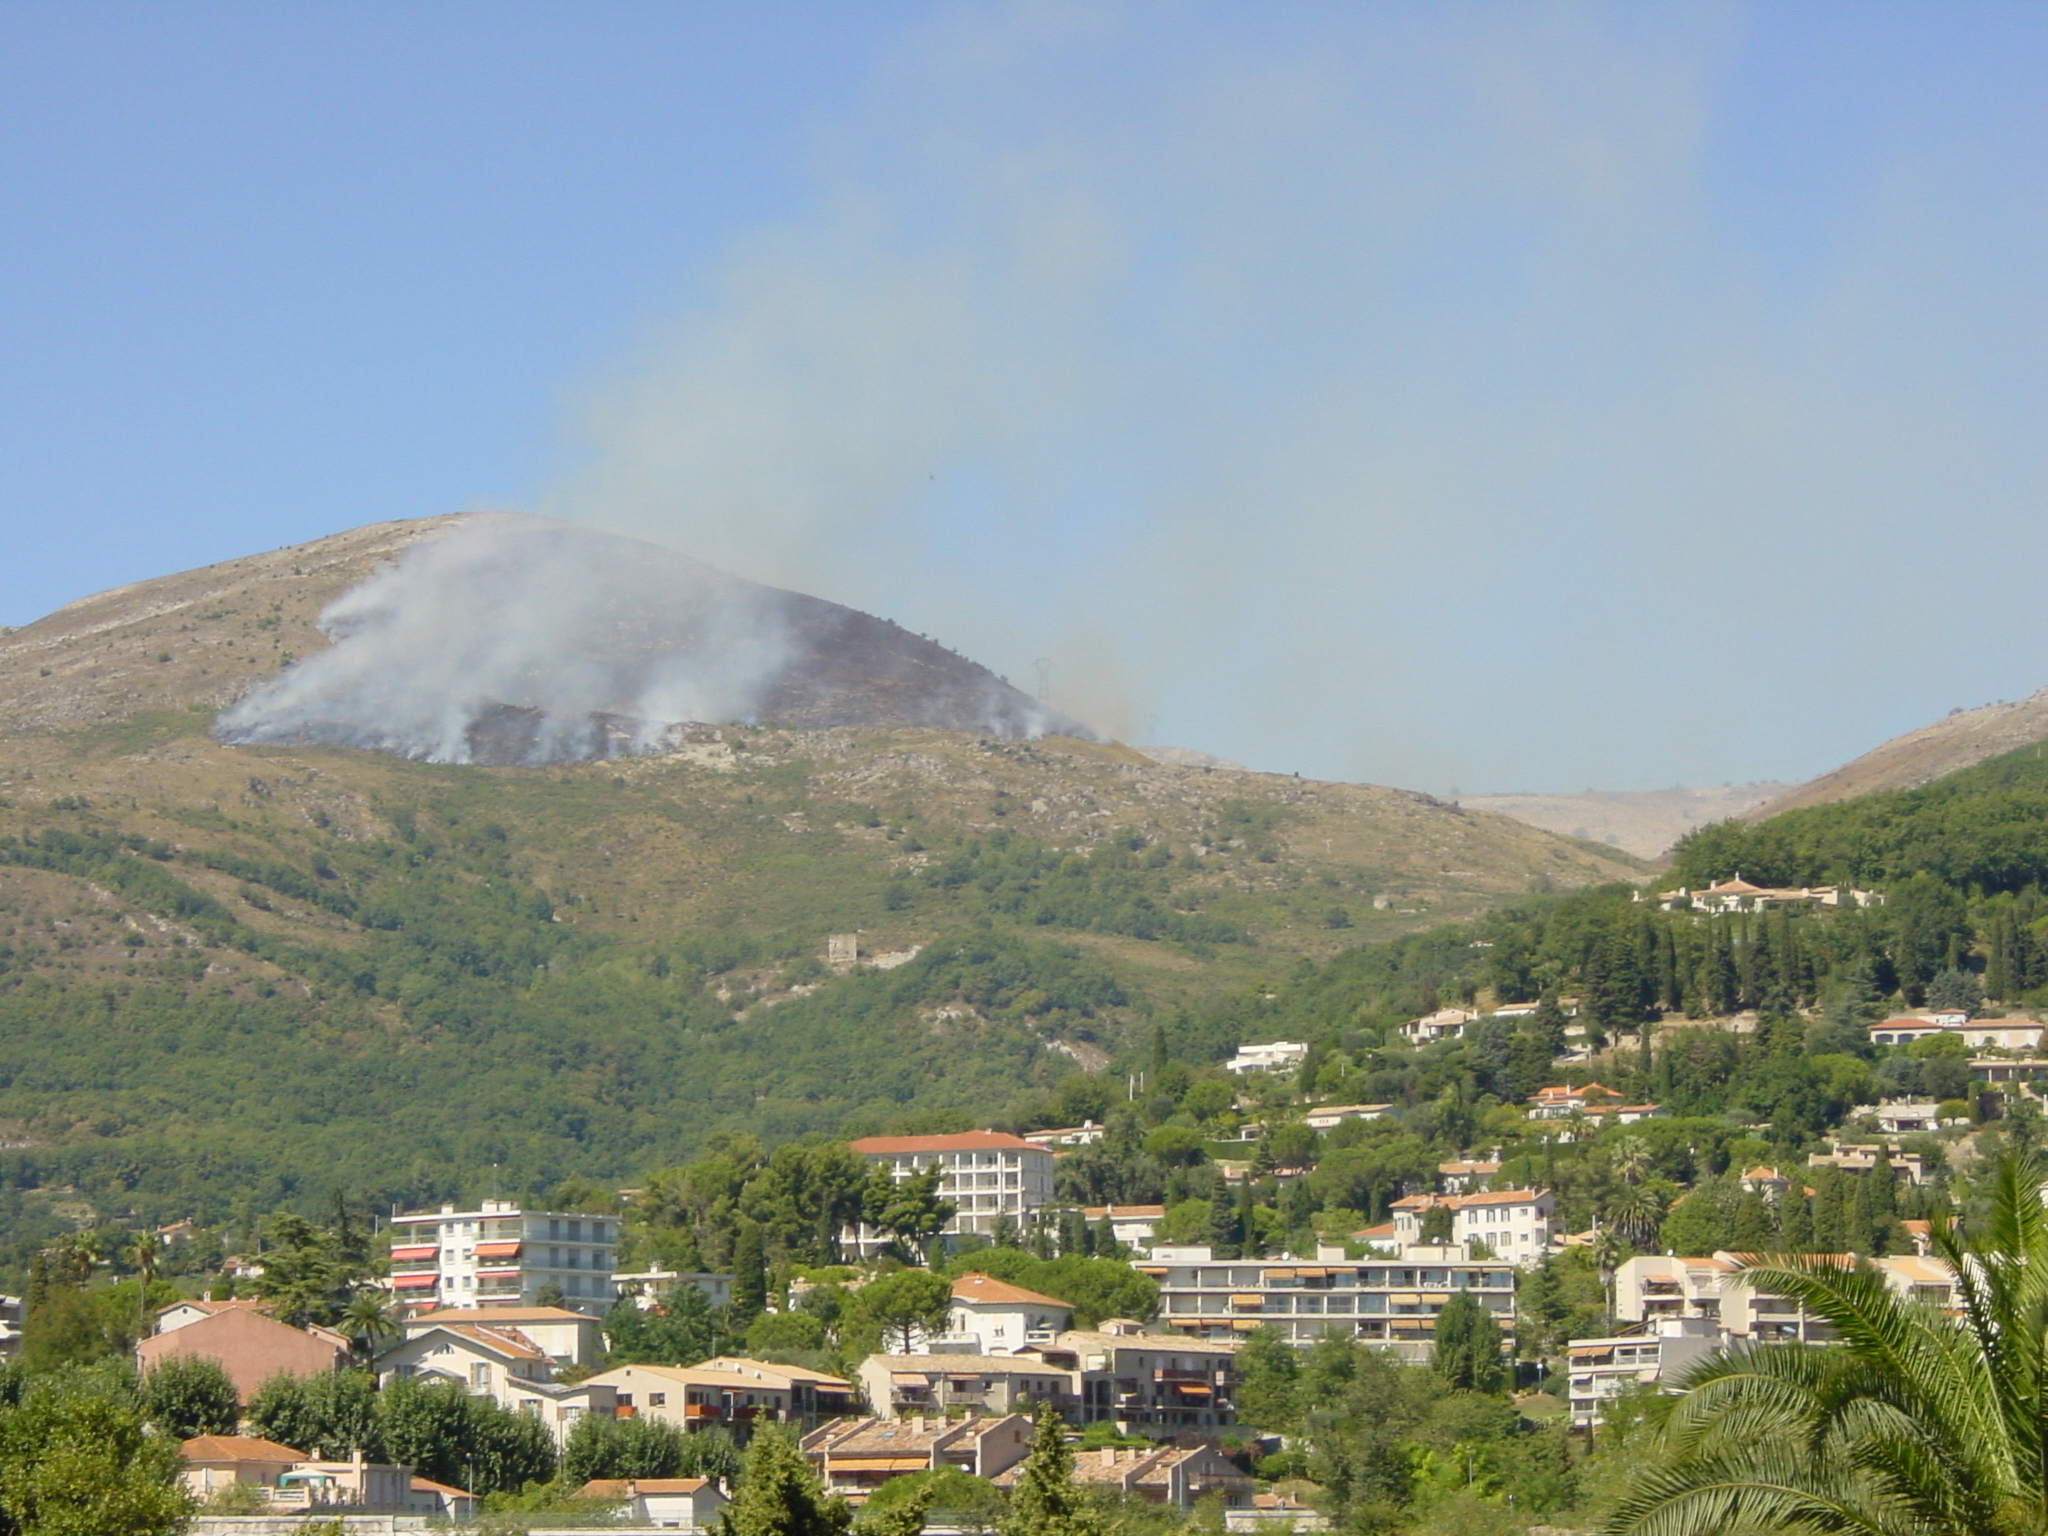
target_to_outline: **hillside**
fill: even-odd
[[[574,1170],[618,1179],[684,1154],[721,1129],[781,1137],[942,1117],[983,1118],[1084,1064],[1098,1067],[1190,1008],[1258,994],[1300,963],[1526,893],[1629,877],[1634,860],[1404,791],[1156,762],[1119,745],[914,728],[689,727],[644,756],[526,768],[441,764],[328,745],[231,746],[209,735],[218,705],[318,639],[311,621],[329,599],[420,530],[390,525],[93,599],[7,637],[0,682],[15,710],[0,744],[0,1234],[32,1235],[62,1200],[165,1216],[315,1198],[338,1183],[377,1202],[458,1195],[496,1164],[507,1188],[531,1188]],[[857,933],[865,965],[842,975],[823,962],[829,933]]]
[[[1712,789],[1673,789],[1635,792],[1528,793],[1456,796],[1456,804],[1511,817],[1569,837],[1617,847],[1640,858],[1653,859],[1667,852],[1678,839],[1695,828],[1740,814],[1790,788],[1773,782]]]
[[[1762,885],[1799,886],[1841,883],[1882,888],[1929,877],[1973,893],[2016,893],[2048,884],[2048,747],[2034,743],[1913,788],[1876,790],[1851,799],[1788,810],[1756,823],[1743,818],[1703,828],[1685,838],[1674,852],[1670,882],[1698,887],[1736,874]]]
[[[1844,765],[1788,790],[1743,812],[1745,821],[1759,822],[1782,813],[1884,791],[1914,788],[2020,747],[2048,739],[2048,689],[2042,689],[2022,701],[1955,710],[1941,720],[1888,741]]]
[[[690,721],[768,720],[796,727],[924,725],[1017,738],[1051,730],[1088,735],[973,662],[889,622],[819,599],[742,580],[655,545],[526,516],[478,514],[382,525],[102,593],[0,638],[0,715],[31,727],[64,726],[198,704],[223,712],[218,731],[232,741],[370,746],[421,759],[506,765],[607,758],[662,745],[667,731]]]

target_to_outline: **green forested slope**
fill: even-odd
[[[333,749],[235,749],[207,740],[205,713],[178,710],[82,729],[0,735],[0,1233],[48,1235],[87,1215],[142,1221],[324,1203],[336,1188],[380,1205],[544,1187],[572,1174],[625,1182],[733,1130],[768,1138],[979,1121],[1019,1112],[1082,1062],[1099,1068],[1164,1024],[1197,1056],[1209,1050],[1201,1021],[1266,995],[1296,965],[1530,889],[1611,877],[1628,863],[1528,828],[1388,790],[1157,766],[1119,748],[1079,743],[994,743],[938,732],[713,732],[668,757],[540,770],[455,768]],[[822,963],[825,935],[845,931],[890,966],[836,976]]]

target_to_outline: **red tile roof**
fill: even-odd
[[[204,1435],[181,1442],[181,1455],[187,1461],[237,1461],[255,1463],[293,1464],[309,1459],[305,1453],[261,1437]]]
[[[977,1271],[961,1277],[954,1282],[952,1293],[954,1299],[968,1303],[1044,1305],[1072,1311],[1070,1303],[1003,1282]]]
[[[853,1150],[864,1155],[885,1155],[982,1150],[1023,1150],[1043,1152],[1044,1148],[1021,1137],[987,1130],[944,1135],[861,1138],[849,1143]]]

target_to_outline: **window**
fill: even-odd
[[[473,1388],[480,1389],[487,1389],[490,1383],[489,1366],[485,1363],[479,1362],[472,1364],[470,1371],[470,1383]]]
[[[662,1392],[649,1393],[649,1407],[663,1407],[666,1403],[666,1394]]]

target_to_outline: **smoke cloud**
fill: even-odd
[[[1260,8],[981,5],[943,12],[907,43],[821,150],[811,212],[747,234],[608,378],[589,381],[575,408],[586,460],[547,501],[556,516],[652,536],[728,569],[905,619],[1017,677],[1052,658],[1055,702],[1121,735],[1148,734],[1265,767],[1441,787],[1636,786],[1801,774],[1948,707],[1958,678],[2016,697],[2039,685],[2040,657],[1997,656],[1871,602],[1942,567],[1957,506],[2006,557],[1975,574],[1982,600],[2026,606],[2048,567],[2035,526],[2048,463],[2030,422],[2043,394],[2040,220],[2000,195],[1977,145],[2048,142],[2012,124],[1965,145],[1932,105],[1886,100],[1886,118],[1763,100],[1748,51],[1765,16],[1719,7]],[[1841,64],[1824,37],[1773,40],[1830,78]]]
[[[661,750],[692,723],[722,724],[766,718],[793,725],[926,724],[1015,736],[1079,728],[1046,712],[978,666],[887,624],[826,602],[744,581],[666,549],[534,518],[484,514],[421,544],[327,607],[319,624],[333,645],[256,689],[218,718],[215,733],[228,743],[320,743],[376,749],[434,762],[512,765],[574,761]]]

